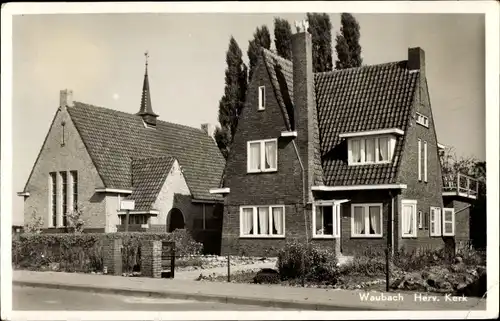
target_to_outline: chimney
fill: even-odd
[[[426,72],[425,71],[425,54],[424,50],[419,47],[414,47],[416,48],[409,48],[408,51],[408,62],[407,67],[410,72],[419,71],[422,73]]]
[[[215,129],[216,129],[214,125],[207,123],[203,123],[205,124],[201,124],[201,128],[205,133],[206,134],[210,137],[215,140],[214,133],[215,135]]]
[[[63,109],[67,107],[73,107],[73,91],[68,89],[63,89],[65,90],[60,90],[60,102],[59,106],[62,110]]]
[[[312,195],[310,189],[316,183],[315,165],[317,161],[316,149],[319,150],[319,134],[317,128],[317,121],[315,99],[315,91],[313,65],[312,50],[312,37],[308,30],[308,21],[295,22],[297,32],[292,37],[293,89],[294,121],[292,125],[292,130],[297,132],[297,136],[295,139],[300,156],[300,158],[305,170],[305,183],[309,187],[303,192],[308,194],[308,201],[312,200]]]
[[[307,130],[308,110],[313,108],[314,98],[314,78],[312,56],[312,36],[307,30],[308,28],[307,21],[302,21],[300,22],[296,22],[297,32],[292,37],[292,52],[293,74],[293,92],[294,116],[295,124],[292,124],[292,130]]]

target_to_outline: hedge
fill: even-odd
[[[201,254],[203,244],[194,241],[189,232],[185,230],[177,230],[171,233],[126,232],[112,233],[54,234],[33,234],[25,233],[12,236],[12,256],[14,268],[36,270],[54,270],[68,272],[93,272],[102,271],[103,265],[103,242],[107,239],[122,239],[123,249],[123,271],[132,271],[135,266],[140,266],[140,242],[144,240],[151,240],[174,241],[176,245],[176,254],[180,256]]]

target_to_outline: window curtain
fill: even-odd
[[[404,221],[404,233],[407,234],[412,234],[413,232],[413,222],[412,207],[410,206],[404,206],[404,215],[405,217],[403,223]]]
[[[252,234],[253,220],[253,209],[251,208],[246,208],[244,209],[243,210],[243,227],[242,225],[243,231],[243,235],[247,235]]]
[[[259,230],[258,234],[262,235],[266,235],[269,234],[269,208],[267,207],[259,207],[258,210],[258,226]]]
[[[360,141],[358,140],[353,140],[351,144],[352,144],[352,161],[356,163],[361,161],[360,152]]]
[[[380,215],[381,215],[380,211],[380,207],[376,206],[370,206],[369,209],[370,232],[370,234],[380,234],[381,230],[380,221]]]
[[[260,144],[258,143],[251,143],[250,146],[250,168],[254,170],[260,170]]]
[[[374,139],[367,139],[366,142],[366,162],[374,162],[375,160],[375,143]]]
[[[360,206],[355,206],[354,209],[354,233],[357,234],[364,234],[365,221],[364,218],[364,208]]]
[[[387,161],[388,159],[388,139],[386,138],[379,138],[379,160],[382,161]]]
[[[276,168],[276,144],[273,140],[273,142],[266,142],[265,145],[265,154],[266,164],[266,168]]]
[[[277,235],[282,235],[284,234],[283,227],[283,219],[284,221],[283,208],[281,207],[274,207],[273,209],[272,207],[273,217],[273,224]]]
[[[324,234],[323,221],[323,207],[321,206],[316,206],[315,221],[316,236],[317,235],[322,235]]]

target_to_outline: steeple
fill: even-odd
[[[153,127],[156,126],[156,118],[159,116],[153,112],[152,108],[150,92],[148,76],[148,61],[149,55],[146,50],[145,54],[145,71],[143,85],[141,101],[140,110],[137,115],[141,116],[146,124]]]

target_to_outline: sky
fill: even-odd
[[[14,193],[22,191],[59,104],[59,90],[67,88],[73,90],[75,100],[132,113],[139,111],[144,70],[144,52],[149,51],[149,80],[153,109],[163,120],[197,127],[204,123],[217,124],[218,103],[224,91],[225,54],[232,35],[242,49],[246,63],[248,44],[257,26],[266,25],[273,34],[273,17],[278,16],[287,19],[293,27],[295,20],[304,20],[305,14],[182,13],[158,13],[154,14],[63,14],[14,16],[13,22],[13,224],[23,223],[23,200]],[[426,71],[438,142],[453,147],[458,155],[485,160],[485,45],[484,16],[479,14],[354,14],[360,25],[362,54],[365,64],[374,64],[407,59],[408,47],[421,47],[426,53]],[[340,14],[331,14],[333,38],[340,28]]]

